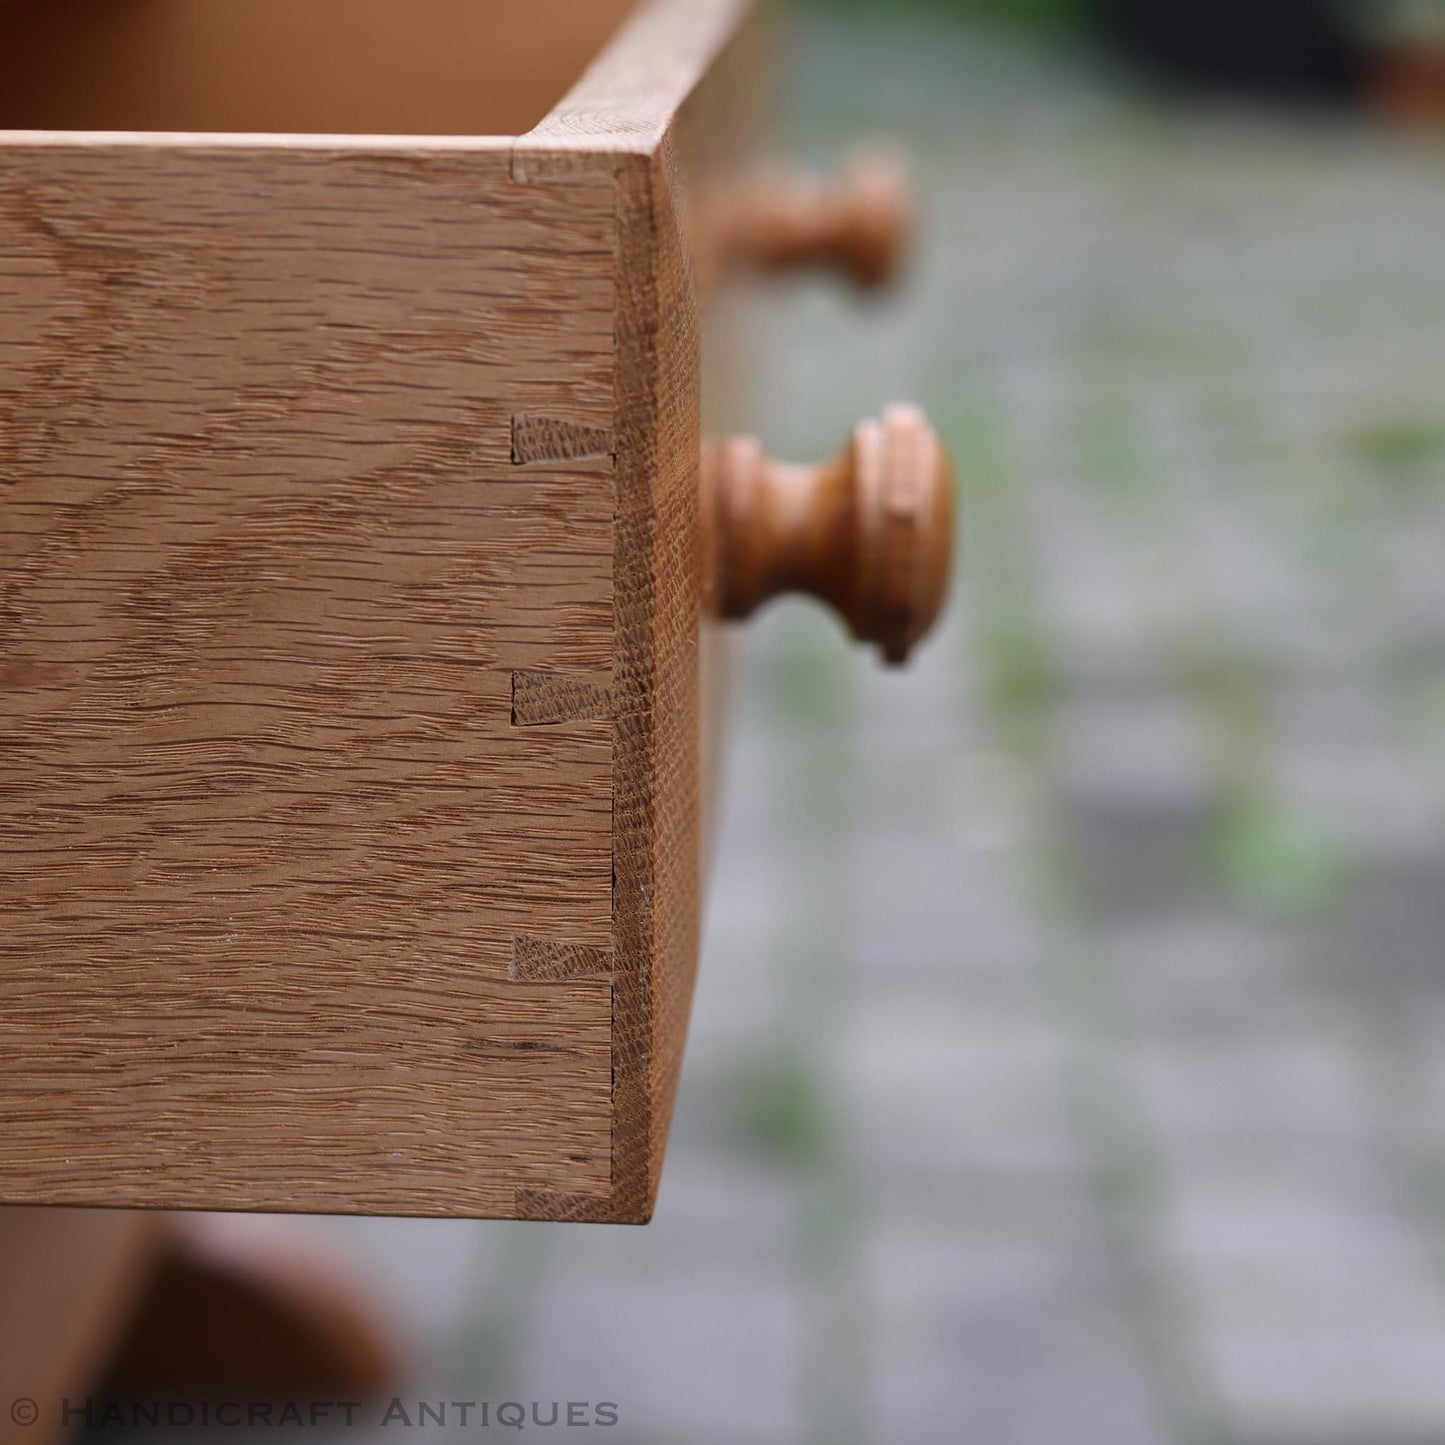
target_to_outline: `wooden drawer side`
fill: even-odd
[[[5,686],[0,701],[0,1200],[386,1212],[513,1214],[519,1184],[605,1196],[611,1173],[611,985],[609,976],[515,977],[519,938],[612,949],[612,735],[606,715],[529,728],[514,717],[515,678],[539,673],[607,694],[613,669],[613,461],[592,451],[552,458],[514,453],[515,417],[558,415],[606,431],[613,425],[615,204],[609,180],[556,191],[513,183],[506,150],[395,153],[37,145],[0,148],[0,621]]]
[[[678,119],[742,26],[750,0],[649,0],[542,126],[520,138],[0,134],[0,1062],[0,1202],[645,1221],[656,1196],[697,965],[700,850],[699,302],[691,202],[727,142],[697,148]]]

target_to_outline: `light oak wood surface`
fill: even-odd
[[[789,592],[809,595],[834,607],[858,642],[875,644],[886,662],[900,665],[937,620],[947,594],[953,542],[952,465],[934,429],[916,406],[893,405],[879,419],[861,421],[840,453],[819,466],[789,465],[767,455],[757,438],[744,435],[706,440],[701,471],[709,610],[724,618],[744,620],[766,603]]]
[[[858,146],[835,174],[821,174],[773,162],[741,175],[712,193],[708,221],[719,266],[770,273],[789,273],[808,268],[833,268],[864,289],[876,288],[896,280],[911,248],[917,207],[911,173],[904,158],[886,147]]]
[[[6,686],[0,709],[0,1199],[11,1202],[643,1220],[655,1195],[695,969],[699,878],[699,316],[674,137],[679,115],[749,9],[737,0],[664,0],[642,6],[548,119],[521,138],[17,132],[0,134],[0,608]]]
[[[691,1006],[721,669],[705,594],[739,617],[781,589],[811,586],[896,661],[937,614],[947,564],[945,469],[931,432],[888,424],[818,471],[781,468],[733,445],[699,504],[705,351],[710,427],[727,411],[738,351],[723,281],[738,235],[717,217],[759,155],[768,36],[751,0],[502,3],[485,34],[463,0],[356,1],[330,58],[316,19],[334,0],[261,0],[243,13],[229,0],[9,0],[0,7],[0,125],[0,185],[0,1138],[0,1203],[644,1221],[655,1202]],[[844,207],[830,190],[814,259],[838,259]],[[800,260],[799,215],[771,197],[779,246]],[[487,135],[479,127],[546,111],[530,131]],[[452,38],[430,93],[416,79]],[[540,35],[567,30],[542,64]]]
[[[634,5],[631,0],[248,0],[0,0],[0,128],[301,134],[516,135],[536,125],[582,74]]]

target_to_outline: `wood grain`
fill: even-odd
[[[860,422],[839,454],[815,467],[786,464],[768,456],[753,436],[710,438],[704,444],[701,471],[709,610],[724,618],[743,619],[774,598],[791,591],[809,595],[834,607],[858,641],[876,644],[887,663],[901,664],[936,621],[946,596],[952,556],[952,466],[935,430],[916,406],[896,405],[886,408],[881,419]]]
[[[614,1165],[612,1219],[645,1220],[655,1204],[687,1030],[697,962],[703,821],[701,608],[703,556],[698,508],[702,329],[695,228],[699,197],[735,158],[742,139],[714,133],[719,118],[745,112],[752,47],[750,0],[665,0],[641,8],[619,33],[605,58],[519,147],[513,172],[552,184],[599,169],[611,158],[619,199],[617,394],[618,563],[614,697],[617,749],[615,768]],[[518,1212],[553,1207],[573,1218],[594,1216],[528,1196]]]
[[[0,135],[0,633],[5,657],[0,711],[0,1201],[643,1220],[655,1198],[696,963],[699,868],[699,311],[685,223],[693,177],[675,154],[676,117],[748,10],[744,0],[661,0],[643,6],[544,124],[520,139]],[[581,679],[569,703],[539,678]]]
[[[610,977],[614,967],[613,949],[519,934],[514,939],[512,978],[524,981],[540,982],[603,976]]]
[[[5,0],[0,5],[0,128],[190,132],[439,135],[517,135],[538,123],[596,56],[635,0],[235,0]]]
[[[911,172],[902,156],[885,148],[866,146],[856,149],[836,174],[823,174],[772,163],[709,196],[708,236],[718,266],[776,274],[821,267],[832,267],[863,289],[874,289],[894,281],[900,271],[917,224]]]
[[[526,404],[602,427],[613,419],[612,187],[516,187],[505,153],[10,145],[0,149],[0,286],[8,296],[0,389],[5,690],[0,770],[3,1194],[12,1201],[438,1212],[509,1212],[517,1182],[606,1192],[610,1163],[609,996],[605,982],[516,990],[508,981],[513,935],[539,921],[581,943],[611,943],[612,740],[605,720],[549,734],[512,727],[512,671],[541,667],[607,675],[613,658],[611,482],[588,469],[513,467],[510,418]]]
[[[512,723],[517,727],[548,726],[566,722],[611,718],[613,705],[610,688],[603,683],[580,676],[552,672],[523,670],[512,674]]]
[[[610,428],[588,425],[561,418],[519,415],[512,420],[512,461],[518,465],[569,460],[615,461],[615,443]]]

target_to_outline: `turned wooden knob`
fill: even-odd
[[[952,548],[952,473],[948,455],[919,408],[900,405],[887,408],[880,420],[862,421],[841,453],[817,467],[787,465],[768,457],[756,439],[744,436],[705,440],[702,458],[702,499],[709,540],[708,601],[714,615],[744,619],[772,597],[789,592],[810,594],[834,606],[859,641],[878,645],[886,662],[900,664],[937,618],[947,591]]]
[[[725,265],[772,272],[831,265],[865,288],[875,287],[894,279],[911,242],[915,208],[913,184],[907,164],[893,151],[860,147],[834,177],[784,168],[760,174],[730,190],[717,209],[716,239]]]

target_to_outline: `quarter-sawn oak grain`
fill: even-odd
[[[644,1220],[655,1196],[695,968],[698,882],[698,302],[684,228],[690,179],[673,155],[676,117],[748,10],[745,0],[659,0],[641,7],[565,101],[529,136],[510,138],[0,134],[0,1044],[0,1202]]]

